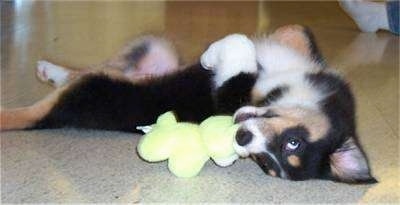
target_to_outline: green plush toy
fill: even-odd
[[[181,122],[177,122],[173,112],[167,112],[159,117],[155,125],[137,128],[147,132],[141,139],[137,148],[139,155],[145,160],[151,162],[158,162],[168,159],[168,166],[170,171],[179,177],[192,177],[197,175],[208,160],[211,157],[217,165],[225,167],[231,165],[238,157],[233,148],[233,142],[238,126],[234,124],[232,116],[213,116],[208,118],[199,125],[191,123]]]

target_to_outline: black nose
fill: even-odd
[[[253,134],[249,131],[240,129],[236,134],[236,140],[238,144],[238,145],[243,146],[247,144],[252,140]]]

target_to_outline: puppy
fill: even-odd
[[[146,37],[128,45],[118,55],[101,65],[100,69],[75,71],[43,61],[38,63],[38,75],[41,80],[52,83],[58,88],[47,97],[31,106],[1,111],[1,130],[32,129],[41,129],[69,127],[139,132],[135,127],[154,123],[158,115],[172,109],[181,121],[199,122],[211,115],[220,114],[234,114],[235,121],[241,125],[234,143],[235,150],[243,157],[251,157],[262,169],[266,174],[291,180],[302,180],[314,178],[327,179],[350,183],[372,183],[377,182],[371,175],[367,159],[357,139],[354,100],[350,87],[342,77],[327,67],[314,41],[312,33],[306,28],[296,25],[281,27],[272,34],[262,38],[251,40],[244,35],[232,34],[211,44],[201,57],[199,63],[185,67],[179,65],[176,53],[166,41],[153,37]]]

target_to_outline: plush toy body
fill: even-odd
[[[233,140],[239,125],[234,125],[233,120],[231,116],[214,116],[207,119],[199,125],[191,123],[181,122],[177,122],[173,112],[168,112],[158,117],[157,123],[150,127],[150,131],[143,136],[138,145],[137,149],[140,156],[145,160],[151,162],[156,162],[163,161],[168,159],[168,166],[170,171],[179,177],[192,177],[197,175],[210,157],[220,166],[230,166],[238,157],[233,148]]]

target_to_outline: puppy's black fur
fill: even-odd
[[[196,64],[182,71],[174,73],[144,84],[134,84],[128,81],[113,78],[103,74],[90,74],[85,76],[65,91],[49,113],[31,128],[36,129],[70,127],[126,131],[137,132],[136,126],[153,124],[159,115],[170,110],[174,111],[179,121],[199,122],[214,114],[232,114],[238,108],[249,103],[250,97],[250,90],[255,82],[256,76],[249,74],[241,74],[229,80],[217,90],[214,89],[212,79],[213,73],[202,68],[200,64]]]

